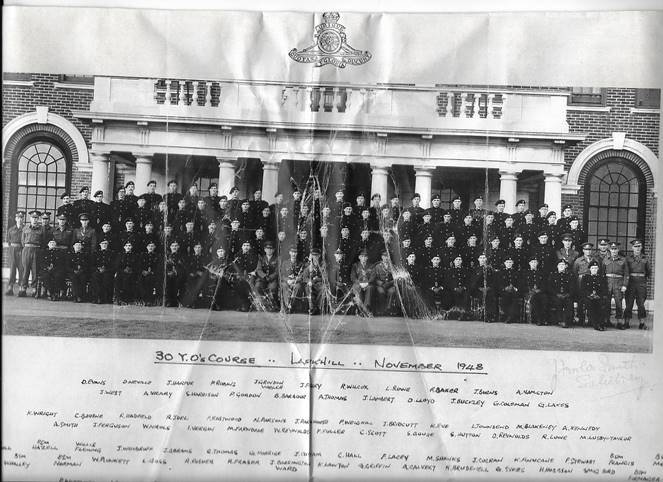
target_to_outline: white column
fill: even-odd
[[[152,172],[152,155],[136,155],[135,189],[135,194],[138,195],[144,194],[147,190],[147,183],[151,180]]]
[[[562,178],[563,174],[554,174],[544,173],[544,201],[549,207],[549,211],[555,211],[559,219],[561,216],[561,204],[562,182]]]
[[[262,199],[266,201],[267,203],[272,204],[277,191],[278,191],[278,182],[280,162],[263,161],[262,194]]]
[[[432,175],[435,168],[427,167],[415,167],[415,191],[420,195],[421,199],[420,206],[425,209],[430,208],[432,185]]]
[[[102,190],[104,193],[104,201],[108,203],[112,202],[113,196],[112,190],[113,188],[113,171],[110,160],[110,154],[108,153],[90,152],[90,158],[92,166],[92,176],[90,189],[92,197],[97,190]]]
[[[219,165],[219,170],[218,189],[219,195],[224,195],[228,196],[231,188],[235,185],[235,172],[234,159],[222,158],[217,158]]]
[[[380,194],[382,203],[386,203],[388,199],[388,172],[387,168],[378,166],[372,166],[371,175],[372,173],[371,184],[371,197],[375,194]]]
[[[515,205],[517,201],[517,183],[518,175],[516,172],[508,171],[503,171],[499,170],[500,178],[500,199],[505,200],[505,212],[510,213],[515,213]]]

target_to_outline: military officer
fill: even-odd
[[[577,311],[578,323],[582,326],[585,322],[585,298],[580,294],[583,277],[589,273],[589,265],[595,260],[592,253],[594,244],[587,242],[582,245],[583,255],[579,257],[574,261],[573,268],[573,272],[577,281]]]
[[[536,325],[547,325],[547,301],[546,291],[547,279],[543,270],[539,268],[539,261],[537,255],[531,255],[529,261],[529,269],[525,270],[522,276],[521,288],[520,290],[524,297],[526,305],[529,309],[530,322]]]
[[[321,313],[323,308],[322,304],[323,296],[325,292],[325,285],[322,279],[324,275],[320,260],[321,253],[318,248],[313,248],[310,253],[309,259],[302,272],[302,282],[305,288],[305,293],[308,300],[308,311],[309,315],[317,315]]]
[[[41,212],[34,210],[29,213],[31,223],[23,227],[21,242],[22,247],[21,256],[21,262],[23,269],[18,296],[25,298],[29,280],[31,280],[33,287],[36,287],[38,272],[38,260],[39,250],[43,243],[43,231],[38,221]]]
[[[265,299],[265,304],[270,311],[278,311],[279,273],[279,265],[278,258],[275,254],[275,249],[273,241],[267,241],[264,245],[264,255],[259,258],[258,265],[256,269],[256,279],[255,284],[256,292]]]
[[[163,199],[163,198],[160,194],[156,193],[156,188],[157,184],[155,180],[150,180],[147,184],[147,192],[143,194],[143,195],[146,200],[146,207],[154,213],[156,213],[159,205]]]
[[[580,286],[580,296],[584,299],[590,324],[598,331],[604,331],[605,327],[604,314],[605,314],[604,305],[607,294],[607,289],[606,278],[599,273],[599,262],[594,259],[589,264],[589,273],[583,276]]]
[[[92,299],[95,304],[102,304],[112,303],[113,298],[115,269],[115,254],[110,248],[110,244],[109,240],[104,238],[99,243],[99,249],[94,253],[91,280]]]
[[[430,308],[434,309],[439,316],[443,310],[447,310],[450,306],[450,297],[447,296],[445,275],[447,270],[442,266],[440,255],[435,254],[430,261],[423,274],[423,278],[421,282],[421,286],[424,297]]]
[[[490,323],[496,321],[498,313],[498,299],[496,295],[496,280],[495,271],[487,262],[487,258],[484,252],[478,256],[478,264],[473,270],[470,281],[471,285],[470,294],[479,301],[480,305],[484,307],[483,314],[483,322]]]
[[[235,289],[239,299],[239,310],[246,312],[251,308],[251,293],[253,289],[255,273],[257,266],[258,258],[251,248],[250,240],[246,240],[242,243],[241,252],[233,263],[236,275]]]
[[[74,209],[75,217],[78,217],[81,213],[85,213],[89,214],[92,210],[93,206],[93,201],[89,199],[90,191],[89,187],[85,186],[80,189],[79,194],[79,199],[74,202]]]
[[[89,225],[89,214],[84,212],[79,215],[80,227],[73,230],[73,236],[74,242],[80,241],[85,252],[89,254],[95,252],[97,247],[97,237],[95,232]]]
[[[623,315],[622,301],[627,289],[629,277],[628,265],[625,258],[619,255],[619,249],[620,243],[614,241],[610,243],[609,250],[610,256],[602,259],[603,268],[599,272],[603,272],[606,278],[608,291],[607,292],[604,316],[607,324],[609,324],[611,309],[611,302],[614,297],[615,303],[615,316],[617,329],[625,329],[625,325],[622,321]]]
[[[645,321],[647,314],[646,309],[644,304],[646,299],[647,289],[647,282],[651,275],[651,266],[649,258],[642,253],[642,240],[636,239],[631,242],[633,252],[626,257],[627,268],[629,275],[629,281],[626,294],[626,308],[624,314],[625,329],[629,327],[629,323],[632,316],[632,310],[635,302],[637,303],[639,324],[639,329],[646,330],[647,326]]]
[[[295,305],[302,295],[301,273],[304,268],[297,258],[297,248],[295,244],[288,248],[289,259],[282,264],[280,276],[281,284],[281,302],[284,309],[287,313],[291,313],[296,307]]]
[[[97,190],[94,194],[94,201],[91,205],[89,214],[90,218],[90,227],[100,233],[104,223],[112,219],[111,206],[103,202],[103,191]]]
[[[484,201],[482,195],[476,195],[473,201],[475,207],[469,210],[470,214],[473,218],[476,224],[481,225],[486,214],[486,210],[483,206]]]
[[[64,266],[65,260],[62,251],[57,249],[57,242],[52,238],[48,243],[47,249],[44,253],[40,265],[40,276],[43,281],[48,292],[48,298],[52,301],[59,301],[61,294],[63,288],[65,271]]]
[[[186,273],[185,290],[182,303],[185,307],[191,308],[195,308],[203,289],[207,283],[207,270],[205,269],[206,261],[200,241],[195,241],[192,252],[185,260],[185,269]]]
[[[520,318],[520,299],[519,294],[520,278],[519,280],[520,273],[514,267],[514,261],[508,253],[504,260],[504,268],[497,273],[497,289],[501,303],[501,310],[504,315],[503,321],[508,324],[519,322]]]
[[[8,229],[6,239],[9,249],[8,255],[9,259],[9,278],[7,291],[4,293],[9,296],[14,296],[13,286],[18,282],[20,286],[23,277],[22,252],[23,247],[22,242],[22,235],[24,219],[24,213],[19,211],[15,215],[15,224]]]
[[[72,289],[75,302],[80,303],[86,299],[87,295],[87,285],[89,278],[89,252],[85,251],[83,243],[81,239],[74,239],[73,250],[68,253],[67,262],[67,266],[68,276],[72,283]]]
[[[457,255],[453,261],[453,265],[448,269],[446,274],[447,284],[446,288],[452,301],[452,305],[451,309],[457,311],[457,316],[462,320],[468,319],[469,311],[469,284],[470,274],[463,264],[463,260],[461,255]]]
[[[556,251],[556,256],[558,260],[562,259],[566,261],[570,268],[573,267],[575,261],[579,255],[578,251],[573,247],[573,236],[569,233],[564,233],[561,239],[562,243],[562,247]]]
[[[185,273],[183,257],[179,250],[179,244],[176,239],[172,239],[169,245],[169,251],[164,261],[165,277],[165,285],[164,302],[166,307],[178,307],[180,299],[180,293],[182,289],[185,278]]]
[[[575,281],[569,267],[568,262],[564,259],[558,259],[556,272],[552,273],[549,278],[548,288],[553,316],[552,320],[556,324],[560,324],[563,328],[567,328],[571,326],[573,319],[573,304],[575,285]]]
[[[163,270],[162,254],[157,249],[157,244],[152,240],[146,241],[146,250],[141,259],[139,279],[140,279],[139,288],[140,299],[147,306],[153,306],[160,299],[162,282],[163,279],[161,274]]]
[[[359,260],[353,265],[351,273],[352,288],[355,297],[355,301],[360,308],[360,311],[371,316],[372,304],[372,299],[374,290],[375,278],[375,272],[368,263],[368,251],[362,250],[359,254]]]
[[[389,252],[385,249],[380,252],[381,260],[374,266],[375,276],[375,297],[376,299],[374,311],[376,315],[380,316],[385,315],[391,315],[394,311],[394,298],[396,291],[393,275],[393,267],[390,260]]]

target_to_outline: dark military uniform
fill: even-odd
[[[529,315],[530,323],[538,325],[547,324],[547,311],[546,313],[548,299],[546,293],[547,280],[544,271],[538,266],[536,270],[530,269],[525,270],[521,276],[521,292],[523,293],[526,305],[529,309]]]
[[[158,249],[150,253],[147,251],[142,254],[140,265],[139,284],[139,291],[140,299],[148,306],[154,305],[160,298],[162,289],[163,279],[162,273],[163,271],[162,252]]]
[[[235,272],[237,276],[234,288],[238,296],[238,302],[240,311],[249,311],[251,304],[251,294],[254,282],[252,272],[256,271],[258,259],[256,255],[250,250],[247,253],[241,252],[236,257],[234,264]]]
[[[302,282],[305,288],[305,293],[308,299],[309,307],[309,314],[319,314],[323,308],[322,303],[325,287],[323,280],[323,273],[321,265],[313,261],[309,261],[305,266],[302,272]]]
[[[450,307],[451,299],[447,296],[445,275],[446,271],[442,265],[436,266],[430,265],[425,269],[421,283],[422,292],[426,301],[431,308],[437,311],[446,310]]]
[[[59,217],[60,215],[64,215],[66,219],[67,225],[70,228],[76,225],[78,220],[76,213],[76,210],[73,204],[64,204],[59,207],[56,212],[56,217]]]
[[[608,293],[606,279],[599,274],[594,275],[586,274],[582,279],[580,286],[580,296],[584,299],[590,324],[597,330],[605,330],[604,326],[605,322],[604,317],[604,301]]]
[[[560,324],[564,327],[571,326],[573,319],[573,305],[575,286],[576,283],[572,272],[568,268],[562,272],[556,271],[550,275],[548,282],[548,289],[551,307],[553,311],[551,320],[556,324]]]
[[[496,272],[492,267],[488,265],[482,266],[478,265],[473,269],[471,279],[471,296],[479,301],[480,305],[484,307],[484,312],[483,321],[488,323],[496,321],[498,310],[498,301],[495,288],[496,284],[495,276]]]
[[[89,279],[89,259],[90,259],[89,255],[86,251],[82,250],[79,252],[72,251],[68,254],[67,263],[67,268],[68,276],[71,281],[73,295],[76,302],[83,302],[87,297],[87,286]]]
[[[182,289],[185,278],[185,270],[182,255],[179,251],[175,253],[171,252],[166,256],[164,266],[165,264],[165,304],[169,307],[177,307],[179,303],[180,292]]]
[[[65,267],[65,259],[62,251],[54,247],[53,249],[47,249],[44,253],[40,263],[40,276],[49,294],[49,299],[54,300],[58,300],[64,287]]]
[[[365,265],[358,261],[353,265],[351,273],[352,289],[355,296],[355,300],[369,312],[372,308],[372,299],[375,286],[375,273],[367,261]],[[360,283],[367,283],[367,286],[362,288]]]
[[[519,294],[520,280],[520,272],[513,267],[508,269],[505,267],[497,273],[497,288],[505,323],[514,323],[520,321],[520,298]]]
[[[201,251],[201,255],[193,254],[184,259],[186,275],[185,288],[182,304],[186,307],[192,308],[196,307],[198,298],[207,283],[207,270],[205,269],[206,261],[204,256]]]
[[[446,274],[447,280],[446,288],[452,299],[452,309],[457,309],[461,311],[460,318],[463,319],[467,317],[467,313],[469,310],[469,289],[470,274],[467,268],[463,266],[459,267],[454,266],[448,269]]]
[[[115,269],[115,253],[108,248],[98,250],[93,256],[93,266],[91,280],[92,295],[94,303],[111,303],[113,298]]]
[[[85,230],[81,227],[82,228],[76,228],[73,232],[73,243],[80,241],[83,247],[83,251],[89,254],[95,252],[98,245],[97,240],[96,232],[88,226]]]

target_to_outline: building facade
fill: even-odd
[[[558,213],[563,205],[571,204],[592,242],[603,236],[626,244],[635,237],[643,238],[646,253],[653,259],[655,241],[660,91],[650,89],[495,86],[341,85],[298,84],[243,80],[162,79],[76,76],[31,73],[3,75],[3,224],[12,225],[14,211],[35,209],[56,211],[61,193],[69,190],[75,198],[81,186],[104,190],[104,201],[110,203],[118,187],[133,179],[137,195],[145,191],[148,180],[156,180],[158,192],[165,192],[168,179],[176,179],[181,190],[196,182],[204,195],[210,183],[218,181],[220,194],[226,194],[236,185],[244,198],[259,190],[270,204],[278,190],[287,196],[313,174],[326,180],[320,186],[332,200],[335,190],[344,189],[348,200],[359,194],[381,193],[383,201],[397,194],[406,206],[412,193],[420,193],[423,207],[429,207],[432,194],[441,194],[444,208],[458,194],[468,209],[476,195],[482,194],[489,209],[497,198],[506,200],[506,212],[514,212],[517,199],[525,199],[534,211],[543,202]]]

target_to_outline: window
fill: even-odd
[[[570,95],[569,103],[573,105],[590,105],[600,106],[604,105],[604,89],[592,87],[573,87]]]
[[[78,75],[61,75],[61,81],[65,83],[87,84],[91,85],[94,84],[94,76]]]
[[[611,240],[621,243],[621,249],[625,250],[630,249],[630,241],[636,237],[641,238],[644,232],[645,215],[645,184],[641,174],[626,161],[621,159],[611,158],[600,164],[587,179],[585,186],[585,223],[589,241],[596,244],[599,239],[605,237]]]
[[[34,209],[54,212],[58,205],[60,195],[66,190],[67,178],[67,161],[62,150],[54,144],[46,141],[37,141],[29,144],[23,149],[18,157],[17,166],[17,193],[16,210],[29,211]]]
[[[636,89],[636,94],[635,107],[640,108],[660,109],[660,89]]]
[[[4,72],[2,75],[2,80],[5,81],[31,81],[32,79],[32,74],[28,73],[12,73]]]

